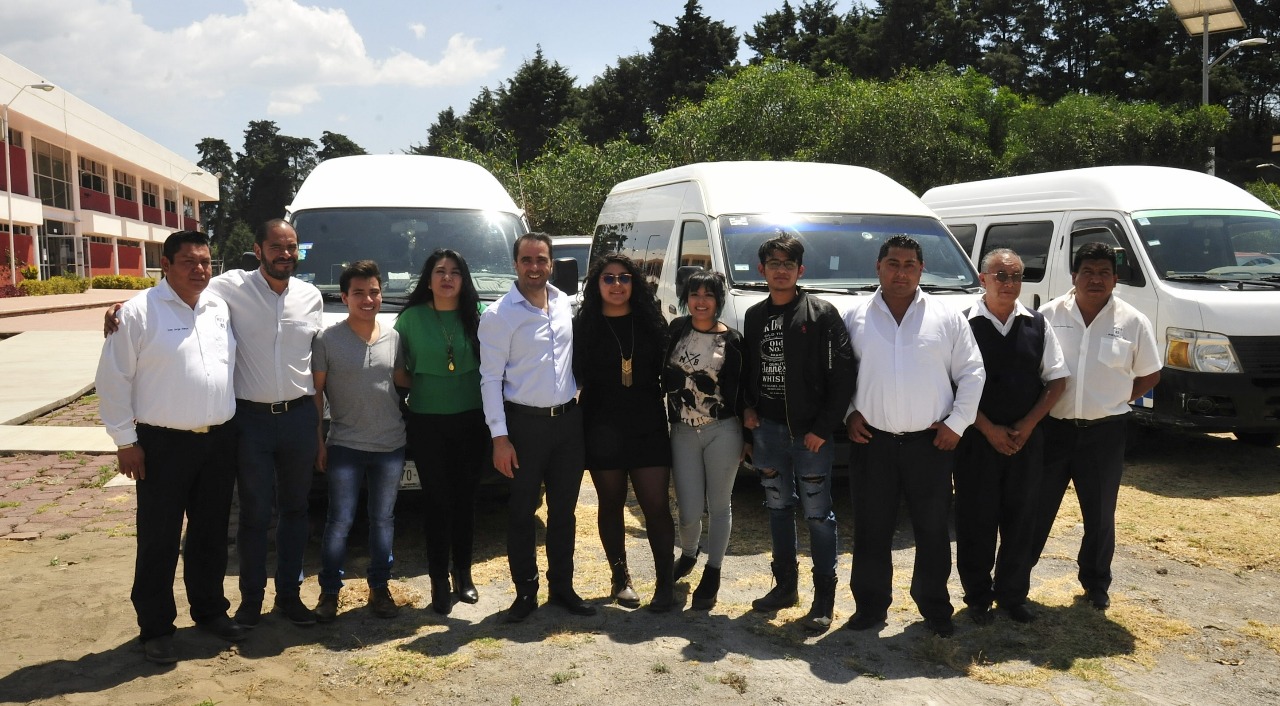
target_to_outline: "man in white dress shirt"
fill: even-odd
[[[1162,366],[1161,353],[1151,323],[1141,312],[1112,295],[1118,280],[1116,250],[1104,243],[1088,243],[1079,248],[1072,260],[1073,289],[1040,307],[1061,346],[1070,372],[1066,388],[1044,422],[1045,454],[1044,480],[1033,500],[1034,528],[1026,568],[1028,575],[1042,552],[1068,483],[1074,484],[1083,519],[1084,533],[1078,555],[1078,578],[1087,599],[1098,610],[1110,607],[1111,564],[1115,546],[1115,513],[1123,466],[1129,403],[1143,396],[1158,383]]]
[[[170,663],[178,660],[172,642],[176,609],[173,587],[180,547],[184,557],[184,580],[192,618],[200,628],[229,641],[240,641],[246,633],[228,617],[223,585],[226,571],[228,519],[235,479],[234,432],[229,422],[236,411],[232,385],[236,346],[225,301],[206,291],[212,270],[207,236],[193,231],[179,231],[166,238],[160,263],[165,277],[156,287],[128,301],[119,312],[120,332],[105,341],[96,375],[102,422],[117,445],[120,472],[137,482],[137,556],[131,597],[137,616],[145,657],[155,663]],[[184,516],[188,524],[184,549],[182,541]]]
[[[945,638],[954,632],[947,582],[952,567],[948,523],[954,450],[964,432],[975,420],[985,378],[982,358],[969,324],[959,310],[920,290],[920,280],[925,265],[920,244],[907,235],[894,235],[882,243],[876,267],[880,285],[869,301],[847,312],[845,319],[859,368],[847,429],[853,445],[850,464],[854,520],[854,542],[851,586],[857,610],[845,627],[855,630],[867,630],[883,623],[892,600],[892,542],[901,498],[905,497],[917,547],[910,592],[930,631]]]

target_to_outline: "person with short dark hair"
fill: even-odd
[[[732,489],[743,454],[743,432],[740,420],[745,406],[741,386],[745,354],[741,334],[719,320],[725,302],[726,284],[723,274],[702,270],[691,274],[681,286],[679,301],[686,314],[670,323],[663,381],[670,425],[675,493],[678,506],[681,555],[675,566],[674,577],[677,581],[692,572],[699,552],[704,507],[708,516],[707,557],[702,576],[691,597],[690,608],[707,611],[715,606],[721,582],[721,569],[728,548],[732,526]]]
[[[165,277],[154,287],[126,302],[119,312],[119,331],[104,342],[96,376],[102,421],[116,445],[120,472],[137,483],[137,555],[132,593],[145,658],[156,663],[172,663],[178,659],[172,641],[176,611],[173,586],[179,554],[184,558],[184,580],[191,616],[199,628],[232,642],[243,640],[246,632],[226,615],[230,605],[223,588],[227,565],[227,535],[235,476],[235,435],[230,422],[236,410],[232,391],[237,348],[225,301],[206,291],[211,275],[210,243],[203,233],[181,230],[166,238],[160,264]]]
[[[493,440],[494,467],[511,481],[507,545],[509,566],[517,594],[504,619],[508,623],[522,622],[537,608],[538,580],[535,513],[542,502],[544,485],[547,508],[546,539],[550,601],[576,615],[595,615],[596,608],[582,599],[573,588],[573,555],[575,540],[576,508],[584,467],[583,416],[576,400],[577,383],[573,373],[573,329],[570,297],[550,284],[553,248],[549,235],[533,232],[517,238],[513,246],[517,278],[510,290],[485,310],[479,325],[481,393],[485,418]]]
[[[803,274],[804,243],[783,230],[759,247],[759,272],[766,280],[770,297],[748,308],[744,317],[746,406],[743,426],[751,431],[754,464],[758,468],[770,519],[774,588],[751,604],[755,611],[774,611],[798,604],[798,570],[795,508],[799,504],[808,525],[813,566],[814,600],[810,610],[801,621],[805,628],[819,632],[827,631],[833,617],[836,582],[837,528],[830,485],[834,453],[832,438],[846,408],[853,389],[854,363],[849,337],[834,305],[804,292],[796,283]]]
[[[598,495],[598,531],[611,571],[611,595],[621,606],[638,607],[639,600],[632,585],[626,554],[624,514],[629,483],[643,512],[645,529],[655,566],[656,586],[648,610],[664,613],[674,607],[673,548],[675,532],[669,501],[671,450],[660,380],[667,328],[653,293],[639,266],[624,254],[612,253],[595,258],[586,276],[581,306],[574,319],[574,375],[582,390],[579,395],[584,421],[585,461]]]
[[[892,598],[892,547],[900,503],[905,498],[913,529],[916,554],[910,592],[930,631],[945,638],[955,632],[947,583],[952,568],[948,524],[955,447],[976,416],[985,378],[982,357],[970,326],[959,309],[919,288],[925,264],[919,242],[907,235],[893,235],[882,244],[876,267],[879,285],[874,295],[847,313],[844,320],[857,357],[858,375],[847,425],[853,447],[850,460],[851,492],[854,511],[854,560],[850,580],[856,611],[845,627],[862,631],[884,624]]]
[[[362,259],[344,269],[339,279],[342,300],[348,311],[347,318],[321,331],[314,339],[312,365],[317,413],[322,416],[327,397],[331,420],[327,440],[319,424],[316,467],[327,476],[328,509],[321,547],[320,597],[314,612],[320,623],[335,620],[343,581],[348,536],[353,523],[362,485],[367,489],[369,566],[366,574],[369,610],[379,618],[393,618],[399,610],[388,588],[393,566],[394,510],[404,466],[405,428],[393,379],[399,347],[399,332],[376,321],[382,304],[381,276],[376,262]]]
[[[428,506],[423,519],[432,609],[443,616],[451,612],[454,598],[472,605],[480,600],[472,577],[475,493],[481,476],[488,436],[482,405],[478,333],[481,305],[466,259],[453,249],[436,249],[426,258],[417,284],[394,324],[401,335],[401,360],[397,372],[400,386],[409,389],[406,418],[411,450]]]
[[[1072,259],[1073,289],[1040,308],[1061,345],[1070,373],[1065,390],[1044,421],[1045,445],[1044,479],[1034,497],[1032,508],[1034,527],[1025,565],[1025,582],[1040,557],[1069,482],[1074,485],[1083,520],[1084,533],[1077,559],[1079,579],[1086,600],[1100,611],[1110,607],[1111,564],[1115,547],[1115,513],[1123,467],[1129,404],[1145,395],[1158,383],[1162,366],[1161,352],[1153,328],[1145,315],[1113,294],[1117,281],[1117,251],[1103,243],[1088,243],[1080,247]]]
[[[1063,354],[1043,315],[1026,308],[1018,301],[1024,271],[1023,260],[1011,249],[995,249],[982,258],[979,277],[984,289],[982,298],[969,309],[968,319],[984,361],[986,377],[975,423],[966,430],[956,452],[957,460],[954,472],[956,562],[970,616],[978,625],[992,622],[991,604],[996,603],[1015,621],[1027,624],[1035,617],[1026,604],[1029,585],[1022,578],[1029,575],[1022,566],[1026,559],[1028,504],[1043,474],[1044,450],[1041,421],[1066,388],[1068,372]]]

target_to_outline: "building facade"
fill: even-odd
[[[0,288],[24,280],[23,268],[36,267],[40,279],[68,273],[84,277],[108,274],[158,275],[162,241],[175,230],[201,230],[199,202],[218,200],[218,176],[203,172],[197,165],[144,136],[0,54],[0,156],[5,160],[0,176]]]

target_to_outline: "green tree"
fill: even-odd
[[[315,164],[315,145],[312,140],[281,135],[278,126],[272,121],[252,121],[245,131],[243,151],[236,154],[235,172],[236,176],[234,202],[237,219],[253,227],[269,219],[282,217],[297,188]]]
[[[207,233],[213,240],[215,244],[229,235],[234,217],[234,156],[229,146],[224,140],[213,138],[205,138],[195,145],[200,157],[197,165],[207,173],[218,175],[219,201],[200,202],[201,220]]]
[[[369,154],[363,148],[344,135],[323,130],[320,140],[320,149],[315,153],[316,163],[339,157]]]
[[[791,59],[791,48],[797,38],[797,17],[788,0],[784,0],[782,8],[777,11],[765,14],[762,19],[753,26],[753,33],[744,33],[742,42],[757,53],[749,62],[753,64],[759,64],[770,58]]]
[[[647,108],[645,97],[648,92],[646,87],[648,58],[644,55],[637,54],[619,58],[616,65],[607,67],[597,78],[582,91],[582,110],[580,124],[583,135],[590,144],[600,145],[610,140],[621,137],[637,144],[648,142],[647,126],[645,120]]]
[[[515,142],[518,157],[522,161],[530,161],[540,152],[554,129],[578,113],[578,92],[573,78],[559,62],[547,62],[539,44],[533,59],[524,62],[509,81],[499,87],[493,111],[498,128]]]
[[[698,0],[687,0],[683,13],[672,27],[654,22],[656,30],[650,41],[652,49],[648,59],[648,109],[659,116],[665,114],[670,106],[683,101],[700,102],[710,81],[726,74],[735,61],[738,50],[738,38],[733,28],[704,16]]]

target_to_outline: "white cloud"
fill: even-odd
[[[425,25],[421,23],[412,23],[409,27],[416,39],[422,39],[426,36],[427,29]]]
[[[322,99],[324,91],[336,87],[387,86],[428,87],[469,84],[499,68],[504,49],[481,50],[479,39],[458,34],[451,37],[434,62],[398,49],[383,58],[371,56],[361,36],[343,10],[301,5],[297,0],[246,0],[239,14],[216,14],[172,30],[156,30],[124,0],[2,0],[4,21],[0,23],[0,53],[22,57],[22,63],[61,76],[74,76],[76,84],[63,86],[81,95],[99,91],[126,92],[150,103],[157,96],[171,96],[184,101],[217,99],[227,94],[255,90],[264,94],[269,114],[291,115]]]

